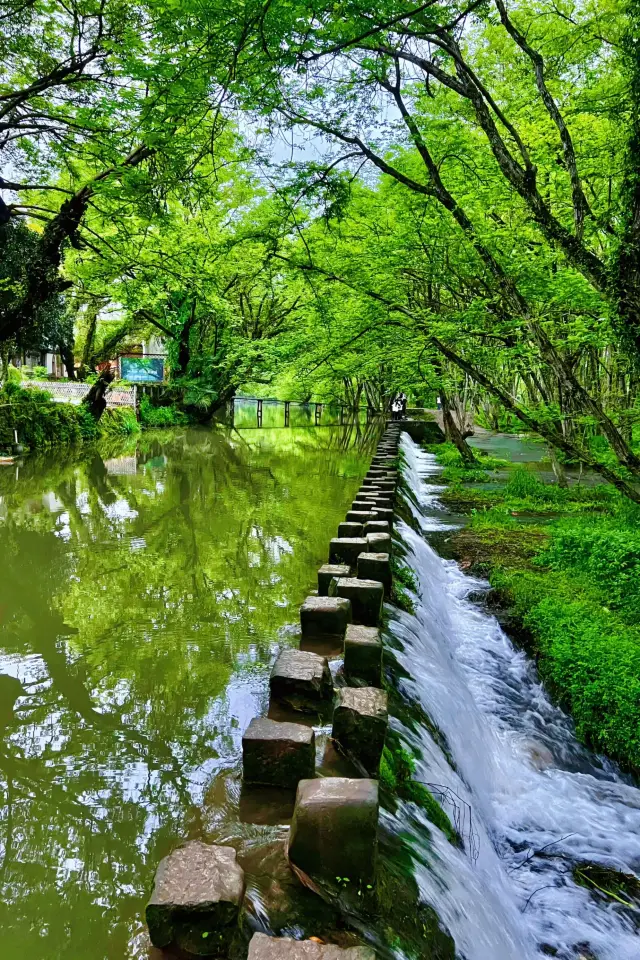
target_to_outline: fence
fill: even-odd
[[[64,402],[79,405],[86,396],[91,388],[90,384],[67,381],[45,381],[25,380],[21,383],[21,387],[37,389],[47,392],[55,402]],[[136,409],[137,389],[135,385],[129,387],[115,386],[108,389],[106,396],[107,408],[132,407]]]

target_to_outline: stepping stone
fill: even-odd
[[[388,698],[385,691],[372,687],[346,687],[340,689],[334,712],[332,736],[345,753],[361,763],[365,770],[372,776],[377,776],[388,724]]]
[[[359,553],[367,549],[368,543],[365,538],[335,538],[330,541],[329,563],[343,563],[355,567]]]
[[[282,938],[270,937],[261,933],[254,933],[249,946],[248,960],[375,960],[375,953],[371,948],[364,946],[345,948],[340,948],[334,945],[322,944],[309,940],[300,941],[288,938]]]
[[[373,511],[375,515],[375,519],[385,519],[391,524],[393,517],[393,508],[383,508],[376,505]]]
[[[235,850],[231,847],[191,841],[174,851],[160,862],[156,873],[154,889],[146,908],[146,920],[152,945],[160,949],[175,946],[197,956],[227,956],[230,946],[238,925],[238,918],[245,887],[243,871],[237,862]]]
[[[365,535],[372,533],[383,533],[390,534],[390,527],[388,522],[383,520],[375,520],[373,521],[368,521],[364,526],[364,531]]]
[[[311,779],[315,773],[315,738],[313,728],[296,723],[278,722],[263,717],[253,719],[242,737],[243,757],[243,778],[248,783],[288,788],[295,787],[301,779]]]
[[[322,704],[330,700],[333,695],[333,685],[327,659],[312,652],[288,649],[280,654],[273,668],[270,679],[271,696],[274,700],[291,706],[294,710],[315,713]]]
[[[292,866],[315,881],[325,882],[335,887],[337,878],[348,878],[351,888],[375,883],[378,828],[378,785],[376,780],[329,777],[300,781],[289,835],[288,856]]]
[[[338,529],[338,538],[362,537],[363,533],[363,523],[348,521],[339,524]]]
[[[373,515],[369,509],[361,510],[353,510],[348,511],[346,518],[348,522],[358,522],[363,523],[370,519],[373,519]]]
[[[362,682],[373,687],[381,686],[383,648],[378,628],[351,624],[347,628],[344,644],[344,673],[348,682]]]
[[[300,620],[303,637],[336,637],[343,638],[345,633],[347,624],[352,620],[351,604],[337,595],[332,596],[308,596],[300,608]]]
[[[388,553],[370,553],[366,552],[359,555],[357,563],[357,578],[363,580],[372,580],[381,582],[384,586],[385,596],[389,596],[391,588],[392,576],[391,572],[390,557]]]
[[[341,578],[331,583],[330,592],[337,598],[343,598],[349,601],[351,605],[352,619],[354,623],[369,626],[377,626],[380,621],[384,596],[384,588],[382,583],[374,580],[363,580],[356,578]]]
[[[386,479],[382,479],[377,482],[377,486],[382,490],[390,491],[394,491],[397,485],[395,480],[390,480]]]
[[[367,535],[367,548],[364,552],[368,552],[387,553],[391,556],[392,550],[392,541],[390,535],[382,533],[373,533]]]
[[[324,564],[318,571],[318,596],[328,596],[329,587],[331,580],[335,578],[346,577],[350,575],[351,570],[349,566],[344,564]]]

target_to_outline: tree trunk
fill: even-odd
[[[83,404],[87,406],[94,419],[98,422],[107,406],[106,393],[110,385],[115,378],[112,370],[104,370],[83,401]]]
[[[472,449],[468,444],[458,426],[452,413],[448,397],[444,390],[441,388],[440,392],[443,416],[443,422],[445,433],[447,440],[455,445],[462,458],[465,467],[478,467],[478,462]]]
[[[75,369],[75,360],[72,346],[65,344],[60,344],[59,348],[63,363],[65,367],[67,374],[69,380],[74,381],[76,380]]]

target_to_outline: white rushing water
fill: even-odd
[[[402,682],[444,733],[456,768],[455,772],[426,729],[407,735],[424,757],[415,777],[455,792],[466,815],[460,831],[467,837],[465,852],[454,849],[438,831],[422,820],[411,805],[404,812],[419,861],[418,878],[424,898],[435,907],[465,960],[528,960],[542,956],[607,960],[640,960],[640,939],[636,933],[637,913],[617,903],[598,902],[571,878],[572,862],[591,861],[629,873],[640,873],[640,792],[609,763],[593,755],[577,742],[569,718],[549,701],[530,660],[514,647],[494,618],[466,597],[488,585],[463,574],[454,562],[442,560],[421,536],[401,522],[396,530],[408,548],[407,563],[419,577],[419,595],[415,616],[400,612],[391,623],[391,633],[402,643],[396,656],[411,678]],[[422,451],[405,435],[402,445],[409,465],[405,475],[421,507],[414,510],[423,530],[443,529],[433,478],[438,469],[433,456]],[[425,826],[432,832],[432,843],[425,843]],[[469,809],[474,841],[469,843]]]

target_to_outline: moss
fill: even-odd
[[[418,588],[418,583],[416,577],[408,566],[400,561],[396,556],[392,556],[391,561],[392,580],[391,593],[391,600],[394,605],[408,613],[413,614],[415,611],[415,606],[412,598],[409,592],[415,593]]]
[[[633,908],[640,907],[640,882],[637,877],[595,863],[580,863],[573,866],[572,873],[573,879],[577,884],[590,890],[596,898],[618,903]]]
[[[415,804],[423,810],[429,820],[445,834],[451,843],[457,846],[462,846],[461,839],[446,813],[432,794],[426,785],[413,779],[416,767],[415,757],[405,748],[401,746],[392,734],[385,745],[380,766],[380,784],[388,793]]]

